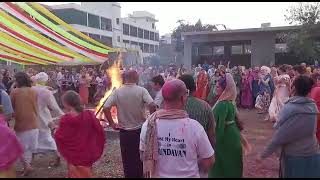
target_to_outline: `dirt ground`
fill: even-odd
[[[274,155],[264,161],[260,164],[256,164],[255,160],[257,153],[261,152],[270,140],[273,132],[272,124],[269,122],[264,122],[263,119],[264,119],[263,115],[258,115],[255,110],[240,110],[240,117],[244,124],[244,133],[252,147],[252,152],[244,157],[244,177],[252,178],[255,177],[260,178],[264,177],[265,178],[269,177],[274,178],[278,177],[278,171],[279,167],[278,158]],[[94,165],[94,169],[96,177],[115,178],[123,177],[122,163],[121,159],[119,141],[119,137],[117,133],[112,131],[107,131],[107,142],[105,146],[105,152],[102,158]],[[35,171],[30,174],[27,178],[38,177],[61,178],[66,176],[66,165],[64,161],[62,163],[59,167],[49,167],[49,161],[53,159],[52,155],[49,154],[45,155],[37,155],[34,160],[33,164]],[[18,178],[22,170],[21,165],[18,165],[17,172]]]

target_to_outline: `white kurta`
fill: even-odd
[[[48,126],[48,124],[52,122],[54,117],[55,118],[59,117],[64,114],[60,108],[59,107],[54,97],[52,92],[45,86],[44,86],[39,85],[31,87],[37,92],[38,98],[38,114],[39,132],[37,149],[36,153],[39,152],[56,151],[57,147],[55,142],[51,134],[51,130]]]

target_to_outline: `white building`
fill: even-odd
[[[161,44],[171,44],[171,35],[173,34],[170,33],[166,33],[168,34],[163,34],[165,35],[161,36],[160,41]]]
[[[156,28],[155,24],[157,21],[154,15],[145,11],[137,11],[125,18],[121,18],[121,7],[119,2],[81,2],[81,5],[74,3],[50,6],[47,6],[54,14],[78,30],[103,43],[114,48],[123,48],[141,50],[143,57],[148,57],[156,54],[159,47],[159,32]]]

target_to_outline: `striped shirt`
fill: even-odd
[[[185,109],[189,115],[189,118],[193,119],[199,122],[203,127],[207,133],[208,135],[210,130],[214,132],[212,133],[215,134],[215,121],[213,113],[209,104],[206,102],[202,100],[192,96],[189,96],[187,100],[187,103]],[[213,139],[215,137],[209,137],[209,139]]]

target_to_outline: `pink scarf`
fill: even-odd
[[[0,171],[4,171],[10,168],[15,162],[22,154],[23,153],[23,149],[17,138],[15,134],[7,125],[4,119],[4,115],[0,115]]]
[[[175,109],[166,110],[164,109],[160,109],[149,116],[147,120],[148,122],[145,141],[146,145],[147,145],[143,155],[143,169],[144,177],[149,178],[151,178],[152,174],[153,174],[155,165],[158,158],[158,148],[157,133],[157,129],[156,120],[159,119],[166,119],[166,120],[170,119],[170,120],[187,118],[188,116],[187,112],[183,110]]]

